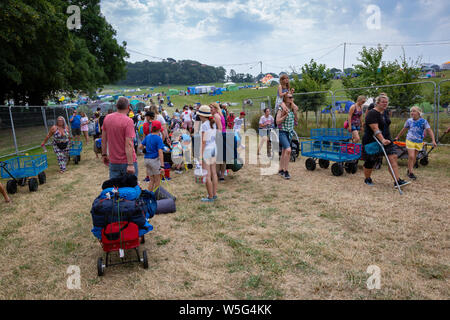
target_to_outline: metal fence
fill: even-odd
[[[409,112],[399,112],[415,105],[423,106],[424,116],[429,122],[435,135],[437,143],[439,140],[439,133],[443,125],[450,125],[450,120],[448,116],[450,110],[449,105],[450,101],[450,79],[441,81],[437,83],[433,81],[426,81],[356,88],[340,89],[333,91],[324,91],[301,93],[294,93],[295,102],[301,111],[310,110],[316,110],[313,114],[313,124],[316,128],[323,127],[343,127],[343,122],[347,119],[347,115],[348,110],[335,110],[336,106],[339,102],[354,101],[356,96],[361,95],[374,98],[384,91],[390,98],[390,109],[393,119],[405,119],[409,117]],[[261,116],[263,111],[260,106],[271,102],[271,108],[272,114],[274,117],[276,96],[263,97],[244,100],[243,105],[243,109],[246,113],[246,119],[247,127],[251,126],[252,121]],[[311,118],[301,120],[308,123]],[[446,113],[445,119],[439,116]],[[400,121],[398,121],[396,126],[400,126]],[[414,92],[413,97],[408,93]],[[395,127],[394,132],[399,128]]]
[[[425,116],[429,121],[435,134],[437,142],[439,142],[439,133],[443,130],[447,129],[444,125],[450,126],[450,115],[449,111],[450,95],[450,79],[438,82],[428,81],[358,88],[342,89],[331,91],[300,93],[294,93],[296,104],[302,109],[302,103],[320,104],[319,112],[315,113],[315,119],[313,123],[315,127],[341,127],[346,117],[333,111],[321,113],[328,106],[334,106],[341,99],[353,100],[350,98],[359,92],[373,98],[382,91],[391,96],[390,88],[412,86],[420,86],[422,90],[418,97],[421,102],[415,104],[428,103],[432,112],[425,112]],[[0,159],[11,156],[18,155],[39,147],[47,134],[50,127],[55,124],[58,116],[63,116],[67,122],[74,109],[61,106],[0,106]],[[244,123],[245,129],[250,128],[262,114],[267,106],[274,116],[276,96],[265,96],[243,100],[243,110],[246,114]],[[101,103],[81,106],[77,109],[84,111],[91,118],[98,107],[103,114],[114,107],[112,103]],[[394,112],[393,117],[407,118],[408,114],[399,114]],[[429,91],[424,93],[426,86],[428,86]],[[403,97],[394,97],[397,101]]]
[[[39,147],[48,133],[49,129],[56,124],[56,120],[59,116],[63,116],[70,128],[69,121],[69,117],[73,114],[74,107],[52,106],[0,106],[0,159],[21,154]],[[87,105],[81,106],[77,109],[84,111],[90,118],[99,106],[104,114],[114,105],[106,104]]]

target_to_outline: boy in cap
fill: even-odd
[[[160,136],[161,126],[160,121],[154,120],[151,126],[151,134],[147,135],[139,147],[142,151],[145,147],[146,150],[144,158],[147,174],[150,178],[148,190],[153,192],[159,187],[161,178],[161,174],[164,174],[164,159],[163,155],[164,145],[162,140]]]

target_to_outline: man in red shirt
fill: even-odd
[[[138,168],[136,155],[134,147],[133,140],[135,137],[135,132],[133,120],[127,116],[129,109],[129,102],[127,98],[121,97],[116,104],[117,112],[107,115],[104,120],[102,128],[102,158],[105,165],[109,167],[110,175],[110,179],[118,178],[126,174],[133,174],[138,178]]]

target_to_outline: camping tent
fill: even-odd
[[[443,63],[441,67],[442,70],[450,70],[450,61]]]
[[[237,91],[240,89],[235,85],[230,85],[232,86],[228,86],[227,89],[229,91]]]
[[[139,100],[131,100],[130,104],[133,106],[134,106],[140,102]]]
[[[167,94],[170,95],[177,95],[179,94],[179,90],[173,89],[169,89]]]
[[[224,84],[224,87],[231,86],[237,85],[236,84],[232,82],[228,82]]]
[[[349,101],[336,101],[334,107],[332,108],[333,112],[337,111],[341,113],[348,113],[350,108],[354,103],[355,102]],[[322,113],[330,113],[331,106],[328,106],[322,110]]]

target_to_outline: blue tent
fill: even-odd
[[[336,101],[334,106],[335,107],[331,108],[331,105],[328,106],[321,111],[323,113],[330,113],[330,109],[332,109],[334,113],[336,111],[337,111],[341,113],[348,113],[350,108],[354,103],[355,102],[349,101]]]

